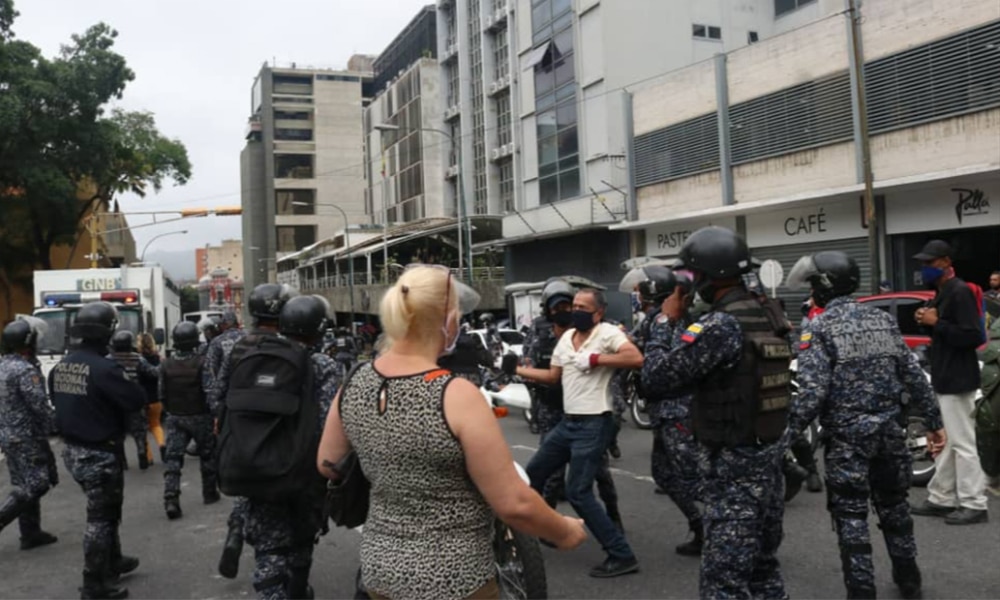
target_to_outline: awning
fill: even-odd
[[[349,248],[341,247],[314,258],[304,265],[299,266],[307,266],[316,262],[330,258],[342,258],[348,255],[360,256],[380,252],[384,246],[388,248],[418,238],[455,230],[456,224],[454,219],[441,219],[451,222],[427,229],[416,230],[410,233],[400,232],[393,234],[383,243],[384,238],[377,237],[366,240]]]
[[[522,70],[526,70],[534,68],[541,62],[542,62],[549,51],[551,47],[551,41],[547,41],[540,46],[532,50],[526,56]]]
[[[576,234],[597,229],[603,229],[607,227],[608,222],[590,223],[583,225],[536,233],[530,233],[520,236],[499,238],[494,240],[473,244],[471,249],[476,250],[491,248],[499,248],[537,240],[557,238]]]
[[[864,193],[864,184],[853,185],[812,191],[772,200],[755,201],[682,212],[665,217],[620,222],[609,226],[609,230],[635,230],[660,225],[691,220],[743,215],[782,209],[798,204],[841,196]],[[964,177],[996,173],[998,166],[991,164],[964,167],[950,170],[875,182],[874,187],[877,193],[891,190]]]

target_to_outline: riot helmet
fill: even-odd
[[[678,258],[673,265],[674,269],[687,269],[693,272],[702,273],[706,277],[713,280],[733,278],[749,272],[757,265],[751,258],[749,249],[744,239],[731,230],[716,226],[709,226],[698,230],[689,236],[679,252]]]
[[[278,321],[283,306],[291,299],[298,296],[297,290],[285,284],[275,284],[270,283],[259,285],[252,290],[247,303],[250,314],[260,320]]]
[[[36,317],[22,316],[5,326],[0,337],[0,353],[12,353],[27,350],[32,352],[36,350],[39,339],[44,336],[48,326],[43,320]]]
[[[487,328],[494,323],[495,319],[494,314],[487,312],[480,315],[480,323],[483,328]]]
[[[101,301],[85,304],[77,313],[71,331],[71,335],[88,343],[106,345],[116,329],[118,324],[118,313],[114,306],[109,303]]]
[[[135,350],[135,336],[130,330],[119,330],[114,333],[111,339],[111,344],[113,352],[130,352]]]
[[[281,334],[290,336],[312,338],[320,336],[325,329],[328,318],[328,310],[327,305],[321,297],[314,296],[299,296],[289,299],[281,309],[279,319],[279,330]]]
[[[680,281],[672,269],[668,267],[657,265],[642,266],[646,279],[638,284],[638,288],[642,301],[659,305],[668,297],[674,293]]]
[[[801,288],[807,285],[811,288],[813,301],[818,307],[823,308],[834,298],[852,294],[858,289],[860,282],[860,268],[855,260],[842,251],[823,251],[811,255],[803,256],[792,269],[788,277],[787,286],[793,289]]]
[[[172,331],[172,337],[174,348],[183,351],[190,351],[196,349],[199,343],[199,327],[195,324],[188,321],[182,321],[175,326]]]
[[[218,317],[210,316],[202,319],[196,324],[196,329],[202,333],[207,341],[210,341],[220,333],[221,319]]]
[[[546,316],[549,316],[555,307],[561,303],[568,302],[571,306],[577,290],[568,282],[564,280],[558,279],[553,280],[546,284],[542,291],[542,300],[541,305]]]

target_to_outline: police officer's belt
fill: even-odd
[[[66,436],[62,437],[67,444],[93,450],[99,451],[116,452],[122,448],[123,443],[119,441],[110,440],[102,442],[89,442]]]

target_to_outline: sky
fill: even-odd
[[[160,133],[185,143],[192,165],[192,179],[183,187],[166,186],[158,195],[148,194],[146,198],[122,196],[122,212],[240,205],[239,156],[243,146],[253,80],[264,62],[344,69],[352,54],[378,54],[430,0],[145,0],[13,0],[20,15],[13,26],[16,36],[39,47],[46,56],[53,56],[71,36],[102,20],[120,33],[114,49],[125,57],[136,76],[117,105],[129,110],[145,110],[154,113]],[[165,237],[152,243],[150,250],[192,251],[197,247],[241,237],[240,217],[206,217],[133,229],[138,251],[156,235],[187,229],[188,234]],[[150,221],[150,217],[130,217],[131,227]]]

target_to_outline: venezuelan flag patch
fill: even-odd
[[[681,336],[681,340],[686,343],[692,343],[696,341],[700,335],[703,329],[702,325],[696,323],[689,326]]]
[[[807,332],[801,335],[800,340],[799,350],[805,350],[810,347],[812,338],[812,334]]]

